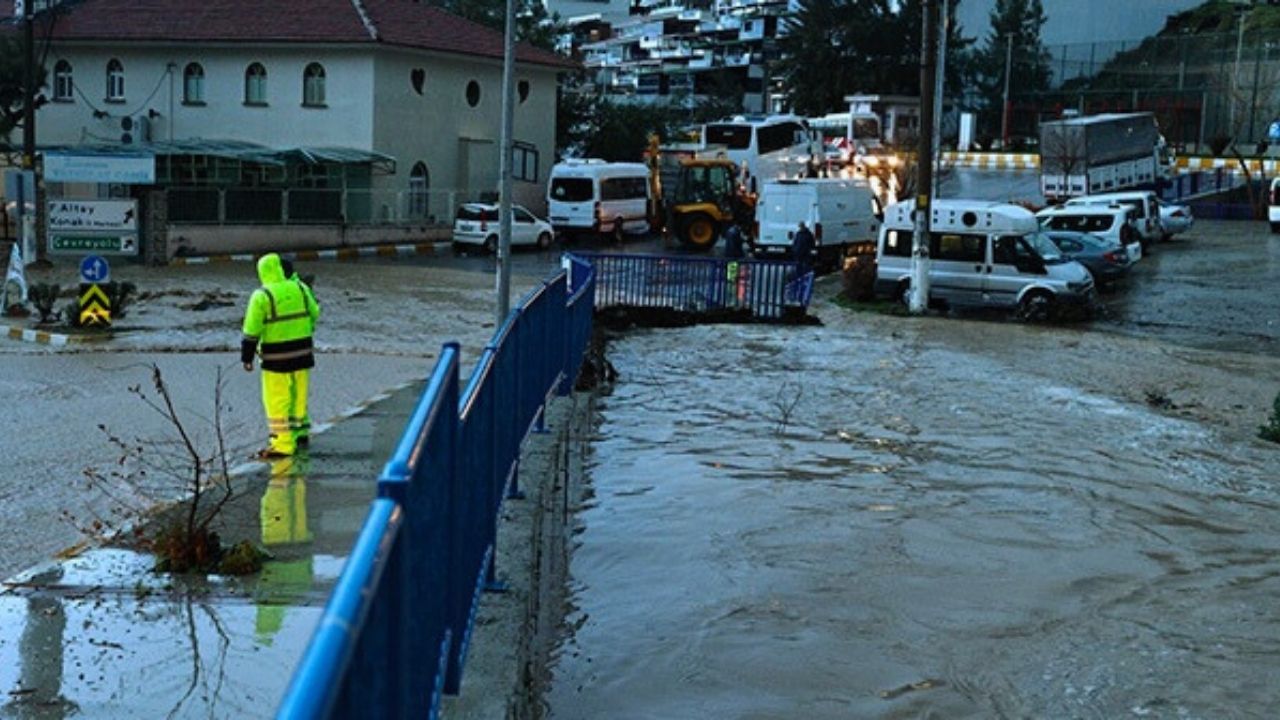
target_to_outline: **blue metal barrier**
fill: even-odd
[[[588,264],[567,259],[569,267],[523,297],[482,352],[464,389],[459,380],[460,350],[456,343],[446,344],[392,457],[377,482],[377,498],[279,708],[276,718],[313,719],[334,717],[437,718],[442,694],[458,693],[482,590],[497,587],[495,572],[497,522],[503,499],[517,494],[520,448],[531,429],[540,424],[551,393],[568,394],[581,366],[592,329],[597,272]]]
[[[596,268],[596,308],[616,306],[666,308],[696,312],[721,309],[744,309],[761,318],[781,317],[785,308],[807,308],[812,296],[813,278],[812,271],[797,277],[797,263],[786,261],[673,256],[576,253],[571,258]]]

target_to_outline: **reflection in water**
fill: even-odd
[[[27,600],[27,615],[19,645],[21,672],[18,688],[9,690],[9,703],[6,709],[14,713],[14,717],[24,720],[63,718],[75,714],[77,707],[62,696],[63,650],[66,617],[60,602],[52,598],[34,595]]]
[[[923,339],[911,323],[879,335],[852,321],[847,326],[807,329],[720,326],[634,333],[611,345],[610,358],[623,379],[602,402],[590,473],[595,496],[578,516],[582,526],[571,564],[571,631],[557,650],[548,702],[553,718],[707,718],[1280,717],[1280,615],[1274,608],[1280,587],[1279,458],[1263,447],[1222,438],[1204,427],[1016,371],[942,334],[951,331],[997,346],[1012,336],[1003,325],[955,321]]]
[[[310,459],[305,455],[275,461],[271,465],[271,476],[260,502],[261,540],[274,557],[264,562],[261,574],[257,608],[256,635],[260,644],[269,645],[283,625],[286,607],[311,589],[313,578],[313,557],[309,549],[298,547],[310,544],[313,536],[307,527],[306,481]]]

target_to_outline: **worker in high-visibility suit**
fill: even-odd
[[[242,328],[241,360],[246,371],[252,371],[255,354],[260,357],[262,366],[262,397],[269,430],[269,446],[259,454],[266,459],[293,456],[300,443],[306,445],[309,438],[309,428],[302,426],[307,413],[309,371],[314,365],[312,334],[320,309],[300,283],[286,278],[279,255],[270,252],[258,261],[257,270],[262,286],[253,292],[249,301]]]
[[[282,257],[281,264],[286,279],[296,282],[302,289],[307,300],[319,310],[319,306],[311,287],[295,270],[291,261]],[[311,424],[308,408],[304,406],[300,415],[297,419],[297,425],[294,432],[298,446],[303,447],[308,446]],[[314,336],[314,319],[312,325],[312,333]]]

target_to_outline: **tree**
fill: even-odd
[[[923,17],[921,0],[800,0],[800,10],[786,21],[786,32],[778,41],[782,56],[777,69],[789,91],[792,108],[798,113],[813,116],[845,109],[844,96],[855,93],[901,94],[914,96],[919,94],[919,57]],[[949,7],[947,84],[951,88],[961,87],[969,67],[969,48],[974,38],[965,38],[954,16],[961,0],[953,0]]]
[[[516,0],[516,36],[518,41],[527,43],[543,49],[554,50],[555,37],[563,32],[564,26],[558,15],[549,15],[544,3],[533,0]],[[433,0],[429,3],[455,15],[499,31],[504,31],[506,0]]]
[[[0,39],[0,140],[6,148],[12,148],[12,132],[22,125],[25,105],[24,78],[25,50],[23,40],[17,34],[11,34]],[[46,72],[42,65],[37,65],[35,86],[37,90],[45,85]]]
[[[1047,90],[1052,76],[1049,53],[1041,41],[1040,34],[1046,19],[1041,0],[996,0],[996,4],[990,15],[991,29],[984,46],[973,58],[978,90],[982,101],[981,120],[986,128],[999,128],[1002,123],[1006,66],[1009,56],[1009,42],[1012,41],[1012,58],[1009,85],[1011,92],[1026,93]]]

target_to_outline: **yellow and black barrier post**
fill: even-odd
[[[85,257],[80,264],[81,281],[78,295],[79,325],[83,327],[109,327],[111,323],[111,305],[109,296],[103,287],[109,279],[109,266],[103,257],[91,255]]]

